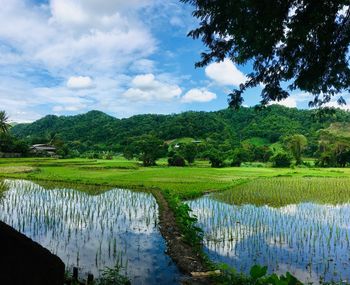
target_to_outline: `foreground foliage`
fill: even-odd
[[[334,95],[339,94],[349,89],[350,83],[350,71],[347,57],[350,40],[350,11],[347,0],[320,0],[316,2],[312,0],[271,1],[267,0],[217,0],[213,1],[193,0],[181,0],[194,6],[193,16],[197,18],[199,26],[188,34],[195,39],[200,38],[209,51],[202,53],[201,61],[196,64],[197,67],[205,66],[214,61],[222,61],[228,58],[238,64],[252,63],[253,70],[239,87],[230,94],[230,106],[239,107],[243,102],[242,93],[248,88],[263,85],[261,96],[261,104],[265,106],[271,101],[279,101],[289,97],[289,91],[297,89],[314,94],[309,104],[313,106],[320,106],[330,101]],[[344,99],[340,96],[338,102],[344,104]],[[290,83],[286,89],[282,84],[286,82]]]
[[[238,274],[236,270],[227,265],[223,264],[219,266],[219,267],[224,274],[216,280],[217,284],[224,285],[234,285],[232,284],[238,285],[242,284],[253,285],[300,285],[304,284],[301,282],[288,272],[284,275],[279,276],[276,274],[267,275],[267,266],[261,267],[263,266],[256,265],[251,268],[249,276]]]

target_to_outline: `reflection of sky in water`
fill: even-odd
[[[166,245],[157,228],[158,218],[158,205],[151,194],[134,192],[129,190],[115,189],[100,195],[95,196],[69,189],[63,189],[47,190],[31,182],[15,180],[4,180],[9,189],[0,203],[0,219],[23,233],[58,255],[68,267],[79,266],[84,273],[91,272],[97,277],[99,270],[107,267],[113,267],[118,260],[126,267],[127,273],[133,284],[177,284],[180,275],[176,267],[171,260],[165,253]]]
[[[253,264],[267,265],[270,270],[281,274],[289,271],[303,281],[308,282],[317,282],[321,279],[328,281],[350,281],[350,272],[349,268],[350,262],[350,204],[338,205],[320,205],[309,203],[304,203],[296,205],[290,205],[280,208],[273,208],[268,206],[258,207],[251,205],[235,206],[213,200],[210,195],[188,203],[199,220],[199,226],[205,231],[205,241],[206,249],[210,257],[219,262],[225,262],[243,272],[248,272]]]

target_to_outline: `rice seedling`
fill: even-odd
[[[304,202],[312,202],[324,204],[338,204],[348,202],[350,202],[350,178],[338,178],[306,177],[302,178],[298,177],[284,178],[266,178],[253,180],[245,184],[239,185],[229,190],[221,192],[215,193],[213,197],[224,202],[237,205],[247,204],[266,205],[277,207]]]
[[[78,267],[83,274],[93,273],[97,278],[103,271],[106,278],[106,268],[114,268],[118,263],[118,274],[125,275],[135,284],[156,284],[159,277],[168,284],[175,284],[180,275],[175,265],[165,253],[165,243],[158,230],[158,205],[151,194],[119,189],[115,189],[93,196],[76,190],[55,188],[48,190],[34,183],[23,180],[5,180],[1,183],[6,189],[0,202],[0,219],[23,233],[47,248],[62,259],[68,268]]]
[[[245,273],[249,273],[250,268],[256,264],[266,265],[270,271],[279,274],[283,274],[288,271],[304,282],[318,282],[322,280],[328,282],[350,281],[349,265],[350,257],[349,237],[350,231],[350,204],[318,204],[307,202],[282,206],[277,208],[266,205],[261,206],[261,199],[259,206],[250,204],[232,205],[218,201],[211,196],[206,196],[199,199],[188,202],[194,213],[198,218],[198,226],[204,230],[204,238],[205,250],[214,261],[226,263]]]

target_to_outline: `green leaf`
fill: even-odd
[[[254,279],[258,279],[266,275],[267,271],[267,267],[266,266],[262,267],[258,265],[256,265],[252,267],[250,271],[250,276]]]

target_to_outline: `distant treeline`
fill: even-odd
[[[277,105],[273,105],[259,111],[254,108],[242,108],[237,111],[229,109],[213,112],[186,112],[178,114],[164,115],[139,115],[124,119],[118,119],[99,111],[92,111],[85,114],[74,116],[58,116],[50,115],[30,124],[21,124],[14,126],[11,130],[11,134],[20,139],[24,139],[28,144],[45,143],[55,142],[59,146],[64,146],[64,152],[68,153],[81,154],[93,151],[98,152],[109,151],[113,153],[124,153],[133,142],[145,135],[150,135],[163,141],[167,142],[181,138],[191,138],[195,141],[207,142],[212,150],[214,148],[221,153],[227,153],[243,146],[247,149],[249,145],[261,147],[257,152],[262,152],[264,147],[279,148],[279,144],[286,144],[286,140],[295,134],[302,135],[307,139],[307,145],[303,151],[303,155],[312,157],[319,156],[320,146],[320,131],[328,128],[334,123],[350,123],[350,113],[339,109],[333,109],[327,112],[322,112],[318,110],[301,110],[294,108],[288,108]],[[257,155],[264,156],[263,153]]]

